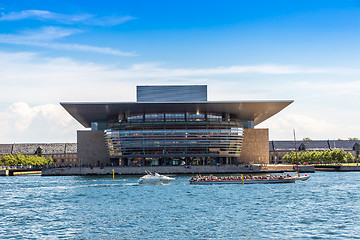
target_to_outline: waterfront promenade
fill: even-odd
[[[204,165],[188,166],[153,166],[131,167],[83,167],[61,168],[55,168],[43,169],[42,174],[44,176],[74,175],[107,175],[114,173],[118,175],[139,175],[144,174],[146,170],[154,171],[163,174],[224,174],[247,173],[257,173],[284,172],[295,171],[293,165],[273,165],[247,164],[245,165],[233,165],[211,166]],[[315,171],[313,166],[299,166],[300,172],[313,172]]]
[[[200,165],[194,166],[153,166],[131,167],[121,167],[117,166],[101,167],[72,167],[54,168],[34,169],[8,169],[0,170],[0,176],[13,176],[26,175],[41,174],[44,176],[59,176],[82,175],[109,175],[113,174],[113,170],[115,175],[141,175],[145,173],[145,170],[155,171],[162,174],[175,174],[179,175],[184,174],[230,174],[245,173],[243,174],[272,173],[296,172],[296,165],[280,164],[270,164],[266,165],[262,164],[248,164],[244,165],[240,165],[204,166]],[[360,171],[360,166],[356,165],[325,164],[323,165],[299,165],[299,172],[304,173],[312,173],[316,171],[350,172]]]

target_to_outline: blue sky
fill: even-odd
[[[135,101],[135,86],[142,84],[208,84],[209,100],[277,100],[290,99],[296,101],[279,114],[257,126],[270,128],[270,139],[292,139],[292,129],[296,129],[299,138],[330,139],[360,137],[360,110],[356,107],[360,94],[360,1],[151,1],[75,1],[20,1],[2,0],[0,4],[0,143],[25,142],[76,142],[76,129],[83,128],[58,105],[63,101]]]

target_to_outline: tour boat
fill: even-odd
[[[265,180],[246,180],[242,181],[232,180],[225,180],[217,181],[219,180],[213,181],[194,181],[190,180],[190,184],[203,185],[223,184],[267,184],[286,183],[294,183],[296,180],[292,178],[287,178],[289,179],[283,179]]]
[[[267,176],[245,177],[241,176],[240,178],[239,176],[233,177],[217,177],[213,176],[209,175],[211,176],[201,177],[194,177],[189,180],[191,185],[192,184],[201,185],[224,184],[270,184],[289,183],[293,183],[296,181],[305,181],[307,180],[311,177],[307,175],[303,176],[298,176],[300,175],[294,176],[295,177],[289,175],[283,176]]]
[[[145,175],[138,180],[138,181],[140,184],[147,183],[157,184],[158,183],[167,183],[175,179],[167,176],[161,175],[157,173],[156,172],[152,173],[149,171],[145,171],[146,173],[146,175]]]

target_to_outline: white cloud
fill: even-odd
[[[21,20],[29,18],[49,19],[51,19],[55,18],[55,14],[52,13],[48,11],[36,10],[24,10],[26,11],[17,12],[13,12],[6,14],[3,13],[1,17],[0,16],[0,21],[10,21]]]
[[[107,17],[102,17],[94,18],[90,20],[82,22],[82,24],[90,25],[105,26],[113,26],[125,23],[126,22],[136,19],[135,17],[129,16],[120,17],[114,16],[105,16]]]
[[[7,119],[10,121],[8,125],[12,125],[11,129],[18,131],[23,131],[28,129],[35,117],[40,117],[51,122],[55,125],[57,125],[60,129],[64,127],[69,125],[72,119],[65,111],[60,105],[48,104],[32,107],[31,107],[26,103],[22,102],[14,103],[7,108],[3,114],[3,119]]]
[[[37,112],[30,108],[28,104],[20,102],[19,103],[15,103],[10,106],[5,112],[4,116],[1,117],[4,119],[8,119],[9,121],[9,125],[11,122],[13,126],[10,128],[16,131],[23,131],[29,127],[34,117],[36,116]]]
[[[25,88],[38,88],[45,90],[42,96],[46,96],[54,89],[62,89],[61,96],[78,96],[80,92],[82,97],[87,93],[94,96],[98,96],[98,85],[110,93],[105,95],[109,98],[113,96],[118,98],[118,94],[109,94],[125,84],[146,84],[150,81],[160,84],[172,84],[210,83],[222,90],[216,93],[228,92],[228,95],[244,94],[248,98],[260,96],[258,91],[264,91],[263,97],[272,97],[278,95],[277,99],[283,96],[296,95],[298,90],[306,88],[306,94],[311,88],[312,84],[305,81],[289,81],[295,76],[302,74],[308,74],[311,68],[294,66],[272,65],[234,66],[198,69],[192,68],[166,68],[154,63],[135,64],[125,68],[114,65],[106,65],[87,62],[80,62],[67,58],[41,58],[38,54],[25,52],[19,53],[12,53],[0,52],[0,70],[1,74],[0,83],[3,83],[2,89],[8,89],[8,91],[21,91]],[[356,75],[346,83],[336,84],[336,90],[339,91],[360,88],[360,79],[356,80]],[[321,87],[321,92],[316,88],[311,91],[323,93],[334,90],[333,84],[325,80]],[[255,75],[259,75],[258,79],[261,84],[253,84],[251,80],[246,87],[241,84],[247,81],[245,76]],[[284,75],[290,79],[280,84],[276,76]],[[332,72],[334,68],[323,69],[324,73]],[[23,97],[30,96],[31,92],[23,93]],[[292,74],[289,73],[289,69],[296,69]],[[84,86],[87,86],[87,91],[84,91]],[[267,81],[265,79],[276,79]],[[348,73],[347,69],[344,74]]]
[[[86,101],[99,102],[112,101],[116,102],[125,101],[135,101],[136,94],[135,86],[143,84],[207,84],[209,92],[213,95],[209,100],[289,99],[296,100],[289,107],[263,123],[258,127],[269,127],[271,139],[292,139],[292,129],[296,129],[298,138],[309,137],[313,139],[328,139],[354,137],[360,137],[360,127],[356,119],[360,119],[360,113],[356,107],[360,85],[360,77],[344,71],[344,74],[337,73],[342,80],[346,76],[347,81],[340,84],[335,80],[329,81],[326,74],[333,71],[333,68],[323,69],[324,74],[318,73],[309,74],[310,68],[298,66],[266,65],[240,66],[219,67],[202,69],[190,68],[167,68],[155,63],[146,63],[134,64],[127,67],[75,61],[68,58],[43,58],[36,54],[27,52],[11,53],[0,52],[0,93],[0,141],[5,142],[20,142],[25,138],[34,141],[41,135],[47,141],[70,138],[75,140],[76,128],[82,128],[58,103],[69,101]],[[317,83],[311,84],[311,80],[301,80],[306,73],[306,78],[317,79]],[[339,95],[325,95],[332,91],[337,91]],[[289,69],[296,69],[295,73],[289,74]],[[247,80],[250,75],[252,79]]]
[[[126,52],[118,50],[112,48],[104,47],[88,46],[90,45],[75,44],[55,43],[42,43],[38,42],[35,44],[31,44],[33,45],[42,47],[46,47],[54,49],[65,50],[74,50],[88,52],[93,52],[97,53],[113,55],[118,56],[137,56],[137,54],[133,52]]]
[[[74,139],[71,141],[75,141],[76,129],[80,127],[70,115],[59,105],[49,104],[30,107],[29,104],[22,102],[12,103],[5,111],[0,111],[0,142],[18,142],[17,136],[31,142],[36,140],[40,141],[44,138],[53,138],[53,141],[60,141],[63,139]]]
[[[89,25],[108,26],[112,26],[121,24],[131,20],[136,19],[131,16],[125,16],[121,17],[117,16],[111,16],[99,17],[95,15],[89,14],[80,14],[74,15],[60,14],[48,11],[40,10],[26,10],[19,12],[11,12],[7,14],[1,14],[0,21],[15,21],[27,19],[35,19],[43,21],[52,21],[61,23],[66,24],[78,24]]]
[[[28,30],[24,31],[19,34],[0,34],[0,42],[6,43],[21,44],[28,43],[26,44],[31,44],[31,42],[46,41],[57,39],[72,35],[80,32],[80,30],[74,29],[69,29],[58,27],[45,27],[40,29],[34,30]]]
[[[54,40],[72,35],[81,32],[80,30],[76,29],[68,29],[57,27],[46,27],[36,30],[26,31],[19,34],[0,34],[0,43],[13,44],[22,45],[43,47],[47,48],[65,50],[73,50],[89,52],[94,52],[98,53],[114,55],[119,56],[136,56],[136,54],[131,52],[124,52],[119,50],[106,47],[101,47],[78,44],[64,43],[57,43],[52,41]]]
[[[270,140],[289,140],[293,139],[293,130],[296,129],[296,139],[302,139],[308,137],[314,140],[335,139],[341,138],[342,139],[347,139],[350,137],[360,137],[360,125],[350,119],[344,119],[339,115],[340,119],[335,117],[331,118],[327,117],[328,113],[313,113],[309,108],[309,112],[304,114],[294,113],[290,110],[286,110],[258,125],[257,128],[269,128],[270,134]]]
[[[354,94],[359,95],[360,91],[360,81],[358,80],[353,80],[349,79],[351,80],[346,80],[334,82],[332,82],[328,84],[320,83],[309,81],[305,81],[301,82],[298,84],[299,88],[302,88],[310,90],[322,95],[334,96],[339,95],[350,95]],[[351,70],[354,72],[357,70],[353,69]],[[347,71],[345,70],[345,75]]]
[[[304,132],[314,134],[322,133],[327,132],[334,132],[336,129],[336,125],[324,120],[318,119],[301,114],[288,114],[281,118],[282,119],[277,119],[272,122],[272,129],[278,131],[282,131],[286,129],[291,129],[297,127],[299,132]]]
[[[252,73],[259,74],[324,74],[322,73],[331,74],[360,74],[360,69],[354,68],[318,68],[298,66],[282,65],[265,64],[261,65],[251,65],[231,66],[223,67],[225,66],[211,68],[195,69],[188,68],[186,69],[167,69],[159,67],[157,64],[150,64],[136,64],[131,67],[128,71],[138,72],[139,76],[144,70],[148,77],[158,77],[165,72],[167,77],[197,76],[219,75]]]

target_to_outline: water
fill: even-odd
[[[338,239],[360,239],[360,173],[345,173],[320,172],[313,174],[309,181],[292,184],[256,185],[213,185],[209,186],[189,185],[189,176],[176,176],[176,180],[166,185],[137,185],[138,177],[118,177],[114,181],[111,176],[101,177],[85,177],[75,176],[53,177],[30,176],[0,177],[0,238],[15,239],[164,239]]]

